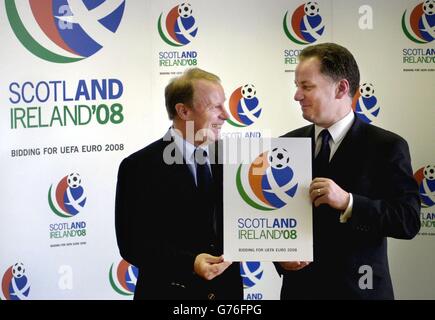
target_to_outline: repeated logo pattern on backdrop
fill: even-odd
[[[375,91],[373,84],[369,83],[363,83],[359,88],[354,97],[352,103],[352,107],[358,117],[365,122],[370,123],[376,119],[380,110],[380,106],[376,103],[378,102],[376,96],[374,95]]]
[[[71,174],[64,176],[53,189],[53,185],[50,186],[48,194],[48,199],[49,205],[53,212],[57,215],[64,218],[72,217],[78,214],[84,206],[86,202],[86,194],[81,184],[81,176],[77,173],[71,173]]]
[[[402,28],[405,35],[412,41],[416,43],[423,44],[432,42],[435,38],[435,0],[427,0],[421,3],[420,3],[411,9],[405,10],[402,17]]]
[[[4,274],[2,280],[2,291],[4,299],[9,300],[25,300],[28,298],[30,291],[30,282],[26,275],[26,270],[24,264],[19,262],[8,268]]]
[[[415,172],[414,176],[419,185],[419,189],[421,200],[422,208],[427,208],[431,207],[435,205],[435,165],[428,165],[421,168]]]
[[[229,108],[232,118],[233,119],[227,119],[227,122],[233,126],[238,127],[246,127],[251,125],[259,118],[261,114],[262,108],[256,96],[256,87],[252,84],[247,84],[234,90],[230,97],[229,104]]]
[[[307,45],[316,42],[323,34],[325,28],[320,11],[319,3],[310,1],[297,7],[290,17],[288,11],[284,14],[283,25],[284,31],[288,38],[293,42],[300,45]]]
[[[260,281],[263,275],[263,268],[261,264],[261,262],[241,262],[240,265],[240,273],[242,277],[243,281],[243,285],[245,289],[250,288],[254,286]]]
[[[84,0],[47,0],[42,6],[40,0],[29,0],[26,9],[31,10],[31,16],[20,14],[15,0],[5,1],[6,10],[9,22],[16,36],[23,46],[36,56],[50,62],[63,63],[68,63],[82,60],[98,52],[113,35],[119,27],[123,14],[126,0],[102,0],[98,1]],[[33,18],[42,32],[49,39],[49,43],[30,26],[34,25],[33,21],[22,20],[23,15],[29,20]]]
[[[194,19],[192,6],[188,3],[183,3],[172,8],[168,13],[165,18],[162,12],[160,15],[158,21],[158,31],[163,41],[169,45],[176,47],[180,47],[188,44],[196,37],[198,29],[195,18]]]
[[[125,296],[129,296],[134,295],[138,274],[138,269],[124,260],[121,260],[115,268],[113,263],[111,266],[109,272],[109,280],[112,287],[116,292],[120,294]]]
[[[427,254],[435,238],[435,167],[428,151],[433,149],[432,137],[434,133],[431,115],[434,100],[433,81],[435,57],[435,25],[434,0],[391,1],[318,1],[302,0],[273,2],[274,10],[261,10],[271,5],[266,1],[238,2],[194,1],[191,5],[184,0],[148,1],[102,0],[3,0],[0,4],[4,14],[0,20],[3,71],[0,75],[4,146],[2,156],[3,174],[8,184],[1,202],[0,215],[3,244],[0,256],[1,299],[13,300],[59,298],[74,299],[93,298],[131,299],[134,291],[138,270],[119,258],[113,225],[116,171],[120,160],[167,125],[167,119],[162,112],[163,87],[169,78],[194,65],[215,72],[231,85],[227,93],[230,106],[229,137],[259,137],[271,129],[270,137],[300,126],[301,117],[291,109],[293,102],[288,96],[300,50],[305,46],[326,41],[336,41],[356,50],[361,65],[377,65],[377,77],[368,77],[354,98],[353,107],[358,117],[369,123],[376,123],[409,139],[414,162],[420,165],[414,169],[421,199],[422,235],[433,238],[396,246],[389,249],[394,257],[394,285],[398,299],[435,298],[435,281],[426,276],[435,258]],[[244,217],[244,237],[259,237],[261,233],[278,232],[282,239],[293,240],[292,235],[299,236],[302,225],[298,219],[288,219],[288,226],[276,226],[270,216],[292,211],[303,192],[303,181],[290,148],[281,149],[268,146],[253,152],[255,161],[238,166],[238,176],[233,180],[234,196],[253,216]],[[240,269],[248,294],[272,293],[279,300],[279,282],[269,281],[268,263],[245,262]],[[408,258],[407,248],[417,250],[422,261],[416,269],[417,280],[405,285],[398,270]],[[272,228],[251,228],[245,222],[264,217],[273,224]],[[71,264],[62,258],[66,254],[72,263],[70,272],[54,272],[62,264]],[[101,174],[88,177],[84,172],[96,164]],[[395,83],[396,78],[408,94],[397,95]],[[417,119],[418,131],[409,127],[409,114]],[[102,267],[104,276],[88,278],[89,270],[98,272]],[[28,178],[24,189],[22,180],[16,178],[17,170]],[[107,250],[96,250],[98,242],[108,244]],[[247,70],[248,79],[240,79],[240,70]],[[263,20],[252,29],[248,25],[259,18]],[[391,45],[385,46],[386,32],[390,33]],[[261,38],[259,42],[251,42],[252,33]],[[11,195],[20,197],[26,201],[12,201]],[[393,90],[380,91],[383,86]],[[285,58],[284,64],[275,59]],[[390,114],[386,122],[381,118]],[[255,257],[243,260],[256,261]]]
[[[238,168],[236,176],[236,185],[240,195],[245,202],[254,208],[265,211],[275,210],[285,206],[290,199],[295,195],[299,184],[293,180],[294,173],[292,169],[289,165],[290,159],[289,153],[285,148],[277,147],[262,153],[250,164],[249,170],[247,170],[248,178],[247,176],[248,186],[242,182],[242,163]]]

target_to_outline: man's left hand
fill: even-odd
[[[311,200],[317,208],[320,204],[327,204],[331,207],[338,210],[345,211],[348,205],[350,197],[349,193],[344,190],[339,186],[332,180],[327,178],[317,177],[311,182],[309,191]]]

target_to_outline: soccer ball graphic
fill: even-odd
[[[241,90],[242,96],[247,99],[251,99],[255,97],[256,95],[256,90],[254,85],[252,84],[247,84],[243,86]]]
[[[435,180],[435,165],[428,165],[423,169],[424,177],[428,180]]]
[[[423,4],[423,10],[425,14],[429,15],[433,15],[435,12],[435,0],[426,0]]]
[[[18,279],[24,276],[25,272],[24,264],[20,262],[19,263],[15,263],[12,268],[12,273],[14,277],[14,278],[18,278]]]
[[[81,184],[81,178],[79,174],[77,173],[71,173],[70,175],[69,173],[67,180],[68,186],[74,189],[80,186]]]
[[[192,8],[190,4],[188,3],[183,3],[179,5],[178,10],[179,16],[181,16],[183,18],[187,18],[191,16],[192,16]]]
[[[365,83],[361,85],[359,90],[362,97],[363,96],[365,98],[369,98],[373,96],[375,91],[374,88],[374,86],[370,83]]]
[[[307,2],[304,7],[305,14],[308,16],[313,17],[317,15],[318,15],[319,11],[319,6],[317,2]]]
[[[269,161],[272,167],[276,169],[282,169],[288,166],[288,165],[290,158],[286,149],[279,147],[277,147],[272,150],[269,156]]]

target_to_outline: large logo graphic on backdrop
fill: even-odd
[[[101,49],[113,35],[119,27],[123,14],[126,0],[101,0],[97,1],[85,0],[30,0],[24,4],[20,3],[19,10],[16,4],[17,0],[6,0],[5,4],[9,22],[16,36],[23,46],[36,56],[50,62],[67,63],[78,61],[93,55]]]
[[[317,2],[307,2],[296,8],[289,18],[289,12],[287,11],[284,16],[283,23],[284,32],[289,39],[296,44],[305,45],[316,42],[323,34],[325,27],[320,12],[320,8]]]
[[[360,85],[359,89],[356,93],[353,99],[352,107],[356,114],[359,118],[367,123],[370,123],[376,119],[380,111],[380,107],[377,102],[378,102],[376,96],[374,95],[375,91],[373,84],[369,83],[365,83]]]
[[[82,184],[81,178],[78,173],[71,173],[68,175],[63,177],[55,186],[51,185],[48,192],[48,199],[49,205],[53,212],[57,215],[61,217],[66,218],[72,217],[76,215],[82,210],[85,205],[87,197],[84,189],[81,184]]]
[[[432,42],[435,38],[435,0],[427,0],[420,3],[411,9],[405,10],[402,16],[402,29],[407,38],[416,43],[423,44]]]
[[[265,211],[269,211],[281,208],[287,204],[296,193],[299,184],[293,179],[294,173],[289,164],[290,158],[288,151],[281,147],[275,147],[270,151],[266,151],[260,154],[249,166],[243,175],[242,170],[243,163],[239,166],[236,176],[236,184],[239,194],[246,203],[256,209]],[[248,177],[241,177],[245,174]]]
[[[259,118],[261,114],[262,108],[256,96],[256,87],[252,84],[247,84],[234,90],[230,97],[229,104],[229,109],[233,119],[227,119],[227,122],[236,127],[245,127],[249,126],[255,122]]]
[[[112,287],[116,292],[122,295],[129,296],[134,295],[138,274],[138,269],[124,260],[121,260],[118,265],[114,269],[114,262],[111,266],[109,272],[109,280]]]
[[[245,290],[252,287],[256,285],[261,279],[263,275],[263,268],[261,264],[261,262],[241,262],[240,265],[240,273],[243,280],[243,285]]]
[[[421,168],[415,172],[414,176],[416,180],[419,185],[419,189],[421,201],[422,208],[427,208],[435,206],[435,165],[428,165]]]
[[[193,13],[192,7],[188,2],[173,7],[167,14],[165,18],[162,12],[158,20],[158,31],[160,36],[164,42],[171,46],[180,47],[188,44],[196,37],[198,29]]]
[[[28,298],[30,291],[30,282],[26,275],[26,270],[24,264],[19,262],[8,268],[4,274],[2,280],[2,291],[3,295],[6,300],[25,300]]]

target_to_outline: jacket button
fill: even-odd
[[[209,301],[210,300],[214,300],[215,298],[215,294],[213,293],[209,293],[208,296]]]

